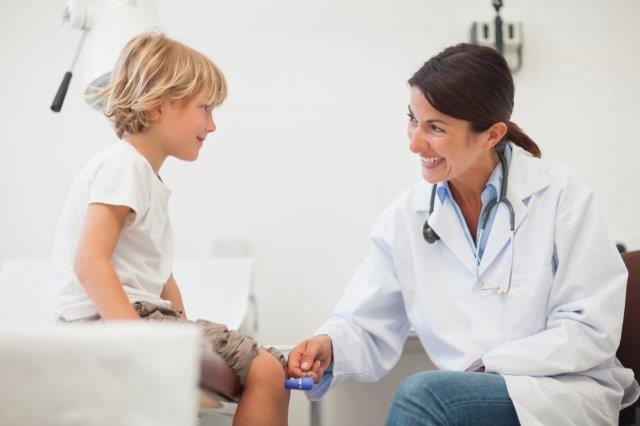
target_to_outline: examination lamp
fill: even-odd
[[[82,31],[80,40],[69,69],[65,74],[51,106],[52,111],[57,112],[61,110],[77,59],[84,45],[84,57],[83,84],[85,94],[89,94],[108,83],[119,53],[127,42],[136,35],[146,31],[154,30],[162,31],[163,27],[151,2],[147,0],[96,0],[88,2],[84,0],[69,0],[60,20],[59,25]],[[90,104],[97,109],[101,109],[102,105]]]
[[[496,12],[495,18],[493,22],[473,22],[471,29],[471,43],[494,48],[504,56],[512,72],[518,71],[522,65],[522,48],[523,44],[522,25],[520,22],[503,22],[500,12],[503,6],[503,0],[492,0],[492,5]]]

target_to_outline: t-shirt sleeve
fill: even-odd
[[[136,219],[145,215],[149,208],[151,190],[150,185],[150,172],[145,168],[149,167],[138,159],[122,155],[118,155],[107,160],[97,172],[90,188],[88,200],[89,204],[99,203],[113,205],[127,206],[134,211]]]

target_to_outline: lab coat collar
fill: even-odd
[[[514,211],[516,233],[519,226],[526,217],[528,208],[528,199],[534,194],[546,188],[549,184],[544,167],[544,163],[514,144],[510,143],[512,150],[511,160],[509,164],[509,174],[507,192],[507,197],[512,204]],[[443,203],[436,197],[434,211],[429,219],[429,223],[447,247],[452,251],[471,273],[475,275],[475,254],[467,242],[464,232],[459,223],[452,203],[446,198]],[[496,214],[482,259],[479,268],[480,276],[485,271],[510,240],[510,226],[507,208],[502,203]],[[414,205],[417,212],[423,213],[428,211],[432,185],[424,180],[419,183],[414,192]]]

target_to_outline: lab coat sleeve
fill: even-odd
[[[325,375],[321,383],[306,395],[311,399],[318,399],[327,391],[348,378],[369,382],[379,380],[395,365],[401,355],[410,327],[399,285],[390,248],[381,234],[383,226],[378,223],[372,234],[369,253],[350,283],[329,320],[318,330],[317,334],[326,334],[331,337],[333,346],[333,361],[332,372]]]
[[[627,271],[615,246],[609,239],[597,210],[592,192],[583,185],[574,185],[565,188],[564,194],[560,196],[555,225],[554,259],[557,265],[547,307],[547,321],[546,330],[528,337],[507,342],[485,354],[482,358],[487,372],[512,375],[547,376],[585,371],[605,362],[615,355],[620,340],[626,288]]]

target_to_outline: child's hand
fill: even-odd
[[[287,365],[288,375],[291,377],[301,377],[306,376],[313,377],[315,383],[319,383],[323,376],[326,369],[332,362],[332,343],[331,338],[327,335],[321,335],[299,342],[289,354]]]

